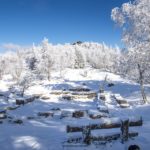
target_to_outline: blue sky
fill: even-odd
[[[49,41],[55,44],[58,43],[65,43],[74,42],[78,40],[85,41],[103,42],[103,41],[107,44],[114,46],[116,44],[121,45],[121,34],[120,30],[116,27],[114,23],[110,17],[112,8],[119,6],[123,3],[130,0],[0,0],[0,45],[8,43],[12,43],[22,45],[30,45],[34,42],[35,44],[40,43],[43,38],[46,37],[50,40]]]

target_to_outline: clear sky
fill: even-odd
[[[44,37],[48,37],[49,41],[55,44],[58,43],[65,43],[74,42],[78,40],[85,41],[103,42],[103,41],[107,44],[114,46],[116,44],[121,45],[121,34],[120,30],[116,27],[110,17],[112,8],[118,6],[120,7],[122,3],[130,1],[128,0],[0,0],[0,45],[8,43],[13,43],[23,45],[30,45],[34,42],[35,44],[40,42]]]

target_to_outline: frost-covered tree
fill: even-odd
[[[8,74],[12,75],[13,79],[17,81],[18,80],[20,75],[21,75],[22,69],[22,58],[23,57],[19,56],[18,52],[8,52],[4,53],[1,57],[1,65],[3,74]]]
[[[1,55],[0,60],[0,79],[1,81],[3,74],[4,76],[5,65],[5,61]]]
[[[1,74],[8,74],[12,75],[13,79],[14,79],[20,83],[23,79],[23,77],[26,81],[29,77],[29,76],[33,79],[30,81],[34,81],[36,79],[41,79],[46,78],[50,81],[51,75],[51,71],[54,70],[60,71],[60,76],[64,75],[63,74],[64,69],[69,68],[81,68],[90,67],[112,71],[114,72],[116,70],[115,67],[116,61],[118,60],[119,56],[116,48],[113,48],[103,43],[85,42],[81,42],[79,41],[74,44],[67,43],[65,44],[58,44],[54,45],[50,43],[49,43],[48,39],[44,38],[44,40],[38,45],[34,45],[27,47],[23,47],[19,46],[19,50],[17,47],[16,51],[12,52],[8,52],[4,54],[1,55],[2,59],[0,59],[5,61],[5,66],[1,72],[4,72]],[[21,82],[24,83],[26,82]]]
[[[128,50],[128,60],[127,60],[130,64],[130,69],[132,73],[137,73],[139,84],[140,82],[141,87],[141,91],[143,99],[145,102],[147,101],[146,96],[144,90],[144,81],[146,81],[146,77],[150,77],[150,73],[149,69],[150,65],[150,0],[135,0],[132,2],[124,3],[121,8],[114,8],[111,15],[112,19],[123,28],[123,41],[125,44]]]
[[[38,59],[36,57],[34,52],[32,48],[31,51],[27,51],[26,55],[24,59],[23,66],[23,72],[20,77],[18,83],[19,87],[20,85],[21,91],[21,95],[24,96],[24,92],[29,88],[36,79],[38,79],[39,75],[38,68],[37,69]]]
[[[15,59],[16,57],[15,61],[16,59],[16,61],[13,65],[12,75],[14,79],[18,82],[19,79],[22,73],[23,69],[23,64],[22,60],[23,62],[22,56],[19,50],[18,52],[17,50],[16,55]]]
[[[120,54],[120,50],[116,45],[116,48],[111,48],[113,47],[108,46],[104,43],[101,44],[97,43],[84,43],[82,44],[85,48],[85,50],[84,54],[86,54],[86,62],[91,66],[94,68],[98,69],[102,69],[114,72],[116,70],[115,67],[116,61],[118,61]]]
[[[74,68],[77,68],[75,69],[80,68],[84,68],[85,64],[84,65],[84,60],[82,54],[79,50],[78,51],[76,47],[75,49],[75,61]]]
[[[50,54],[49,46],[48,39],[45,38],[42,42],[41,54],[40,61],[40,71],[44,74],[45,74],[48,80],[50,80],[51,73],[51,69],[53,65],[53,62],[51,57]]]
[[[37,63],[37,58],[36,60],[35,56],[31,56],[33,57],[28,57],[26,60],[26,62],[28,69],[32,71],[36,70],[37,65],[36,67]]]
[[[32,82],[33,82],[33,74],[32,76],[31,72],[27,72],[29,73],[22,74],[20,77],[20,81],[19,79],[18,85],[19,85],[21,89],[20,88],[21,92],[21,96],[23,97],[26,90],[30,87]]]

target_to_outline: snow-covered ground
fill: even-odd
[[[148,104],[140,105],[141,100],[140,89],[139,85],[133,82],[123,79],[119,76],[111,73],[105,72],[99,70],[89,69],[80,70],[80,69],[73,70],[69,69],[66,69],[61,72],[61,78],[60,76],[60,72],[52,72],[52,78],[50,82],[46,81],[38,81],[31,87],[26,91],[25,95],[40,95],[41,97],[34,100],[33,102],[22,105],[18,108],[14,110],[8,110],[7,112],[8,118],[4,119],[0,119],[3,123],[0,124],[0,150],[42,150],[81,149],[87,150],[90,149],[105,149],[103,150],[114,149],[127,150],[128,145],[133,144],[138,144],[142,150],[148,150],[150,145],[150,105]],[[122,144],[120,140],[111,142],[104,145],[92,145],[85,147],[63,147],[63,142],[68,138],[68,134],[66,132],[66,127],[68,124],[77,125],[84,125],[88,124],[92,122],[99,122],[101,119],[92,119],[86,116],[81,118],[72,118],[71,113],[76,110],[83,110],[87,111],[91,113],[98,113],[97,106],[102,105],[108,109],[109,113],[109,117],[122,119],[123,118],[139,117],[142,116],[143,120],[143,126],[130,128],[131,131],[137,131],[139,134],[139,136],[134,138],[134,140],[130,139],[127,143]],[[62,99],[63,95],[62,94],[58,95],[52,94],[53,91],[57,92],[62,91],[67,91],[74,88],[79,87],[89,88],[93,92],[98,92],[100,88],[104,81],[107,74],[107,81],[105,84],[106,101],[105,104],[101,103],[98,104],[97,98],[93,99],[82,99],[84,98],[70,100],[66,100]],[[9,93],[9,88],[13,83],[9,76],[5,77],[0,83],[0,111],[3,111],[6,107],[11,106],[15,106],[16,95],[12,93]],[[130,107],[126,108],[121,108],[112,97],[112,95],[117,94],[129,102]],[[106,129],[104,130],[97,130],[95,134],[105,134],[109,133],[120,132],[120,129]],[[49,116],[49,117],[38,116],[38,112],[49,112],[54,113],[53,117]],[[23,121],[23,124],[15,124],[9,120],[20,119]],[[149,101],[150,99],[150,86],[146,86],[146,91]],[[113,83],[115,86],[107,87],[108,83]],[[52,110],[54,108],[58,108],[62,110]],[[68,117],[61,118],[62,114]]]

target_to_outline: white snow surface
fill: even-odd
[[[114,150],[118,149],[123,150],[127,150],[128,146],[132,144],[136,144],[140,146],[141,150],[148,150],[150,145],[150,104],[140,104],[141,99],[140,88],[138,84],[122,78],[118,75],[103,71],[94,69],[64,69],[62,75],[64,75],[60,77],[60,73],[56,71],[52,72],[51,81],[38,81],[31,87],[26,91],[25,95],[40,95],[47,98],[38,98],[34,101],[30,103],[23,105],[16,109],[7,111],[7,114],[15,119],[19,119],[23,120],[23,124],[16,124],[9,122],[10,118],[0,120],[4,122],[0,124],[0,150],[66,150],[70,150],[74,149],[79,150],[94,150],[98,149],[107,150]],[[92,145],[84,147],[79,145],[74,147],[63,147],[63,143],[69,137],[66,131],[66,125],[80,125],[78,126],[85,125],[106,121],[110,122],[106,118],[100,119],[92,119],[86,116],[79,118],[73,118],[71,115],[73,111],[78,110],[87,110],[93,113],[97,113],[97,105],[100,106],[101,104],[105,106],[101,106],[109,109],[109,117],[112,117],[111,122],[126,118],[136,118],[143,117],[143,125],[139,127],[133,127],[128,130],[139,132],[139,136],[132,139],[122,144],[120,140],[101,145]],[[71,88],[80,87],[87,87],[93,91],[98,92],[100,85],[104,83],[104,81],[106,74],[108,81],[106,82],[105,89],[107,99],[105,103],[97,103],[97,99],[78,99],[69,101],[61,99],[61,96],[52,94],[49,93],[54,90],[62,91],[63,90],[67,91]],[[5,77],[0,83],[0,111],[4,110],[7,106],[15,106],[15,101],[16,95],[10,94],[8,89],[13,82],[11,80],[9,76],[5,76]],[[126,100],[127,100],[131,107],[125,108],[120,108],[119,106],[112,97],[113,94],[118,94]],[[121,132],[119,128],[118,129],[100,130],[94,130],[93,132],[97,135],[102,135]],[[40,112],[54,112],[54,117],[44,117],[36,115]],[[146,91],[149,101],[150,99],[150,86],[145,86]],[[107,86],[108,83],[114,83],[114,86],[110,87]],[[62,112],[66,117],[60,119]],[[53,108],[59,108],[62,110],[54,110],[50,110]],[[84,76],[84,71],[88,72],[86,76]],[[27,117],[34,117],[34,119],[27,119]],[[80,131],[77,135],[82,135]],[[8,98],[4,97],[9,94]]]

